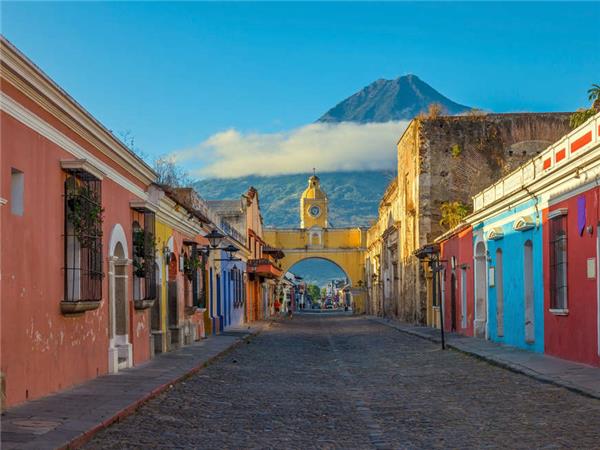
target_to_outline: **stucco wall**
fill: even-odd
[[[18,168],[25,173],[25,211],[23,216],[11,215],[8,204],[2,211],[2,253],[10,256],[2,259],[2,369],[6,382],[6,405],[12,405],[56,391],[108,372],[108,278],[103,281],[103,301],[99,309],[77,316],[64,316],[60,311],[60,301],[64,299],[63,270],[64,240],[63,194],[65,174],[60,167],[60,159],[73,159],[73,156],[2,111],[2,168]],[[108,239],[113,226],[118,223],[122,225],[131,249],[131,213],[129,201],[137,198],[108,178],[102,181],[102,200],[105,208],[103,229],[104,237],[104,273],[108,272]],[[149,311],[130,314],[134,340],[134,360],[139,362],[149,358]],[[10,177],[3,177],[2,192],[10,192]],[[130,266],[128,292],[132,291]]]
[[[543,302],[544,294],[542,262],[543,255],[542,246],[542,226],[540,216],[538,226],[526,231],[513,231],[513,223],[525,214],[535,218],[534,201],[528,201],[506,212],[484,221],[484,231],[489,232],[490,228],[501,229],[504,234],[503,239],[486,241],[491,260],[488,265],[495,268],[495,287],[488,287],[488,324],[489,336],[491,340],[539,352],[544,352],[544,323]],[[533,247],[534,327],[534,342],[527,342],[525,336],[525,305],[524,294],[525,290],[524,273],[524,246],[527,241],[531,242]],[[498,290],[502,283],[503,329],[503,336],[498,335]],[[502,280],[500,280],[497,253],[500,248],[502,252]]]
[[[592,188],[581,194],[575,194],[564,200],[554,203],[543,213],[544,221],[543,239],[544,243],[544,292],[545,349],[547,353],[563,358],[600,366],[600,342],[598,338],[598,328],[600,321],[600,315],[598,309],[597,273],[591,278],[587,276],[588,259],[592,259],[596,265],[599,240],[597,227],[600,222],[598,211],[600,189]],[[567,248],[568,255],[567,276],[568,296],[567,303],[568,315],[557,315],[550,312],[550,282],[549,249],[550,236],[548,219],[548,212],[567,207],[567,231],[568,235]],[[578,228],[578,198],[583,198],[585,202],[585,230],[580,234]],[[592,226],[592,233],[588,232],[587,226]]]

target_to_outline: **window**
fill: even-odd
[[[157,298],[156,273],[154,269],[156,257],[155,226],[155,213],[144,208],[138,210],[134,210],[133,215],[134,220],[132,225],[133,259],[133,269],[134,277],[133,281],[134,295],[134,300],[152,300]]]
[[[24,173],[16,169],[12,168],[11,171],[11,197],[10,199],[11,213],[15,215],[22,216],[24,212]]]
[[[65,181],[64,202],[65,226],[65,252],[64,256],[65,264],[64,274],[65,292],[65,301],[98,301],[102,299],[102,280],[103,276],[102,245],[102,216],[103,210],[101,204],[101,182],[94,176],[82,170],[69,172]]]
[[[567,309],[567,299],[568,295],[567,282],[567,217],[564,213],[550,218],[550,282],[551,304],[551,309],[558,310],[563,310]]]

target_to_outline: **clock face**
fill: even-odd
[[[309,213],[311,216],[316,217],[320,215],[321,211],[320,207],[315,205],[314,205],[309,208]]]

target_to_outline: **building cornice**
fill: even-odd
[[[486,219],[528,200],[537,199],[539,210],[547,207],[549,203],[554,203],[565,194],[571,193],[583,186],[589,186],[596,185],[595,179],[600,176],[600,145],[590,149],[577,160],[577,164],[567,164],[557,169],[545,176],[522,185],[520,189],[502,198],[465,218],[465,221],[474,225]],[[548,198],[550,196],[555,198]]]
[[[78,159],[86,160],[109,178],[129,191],[142,199],[146,199],[147,195],[145,191],[126,177],[109,165],[73,141],[6,94],[0,91],[0,109],[58,146]]]
[[[131,151],[117,138],[68,94],[53,81],[38,67],[3,37],[0,37],[0,51],[2,55],[1,72],[2,79],[8,82],[42,108],[47,111],[92,145],[99,151],[115,161],[132,175],[146,185],[156,180],[156,173],[140,158]]]

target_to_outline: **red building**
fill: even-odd
[[[131,152],[95,119],[2,37],[0,44],[2,53],[1,114],[1,165],[0,196],[8,200],[1,208],[2,247],[1,286],[1,367],[3,406],[9,406],[50,393],[108,372],[112,364],[134,365],[150,358],[150,322],[149,309],[128,300],[136,288],[131,263],[134,223],[144,228],[144,210],[131,205],[142,205],[148,201],[147,189],[156,177],[154,171]]]
[[[474,303],[473,294],[473,234],[471,226],[463,225],[442,236],[438,240],[440,247],[440,257],[442,270],[440,274],[440,293],[444,303],[444,329],[468,336],[473,336]]]
[[[564,193],[552,200],[550,206],[543,212],[544,264],[544,292],[545,352],[559,357],[593,365],[600,366],[600,305],[597,262],[600,249],[600,240],[597,227],[600,223],[599,206],[600,187],[593,187],[584,191],[578,189]]]

